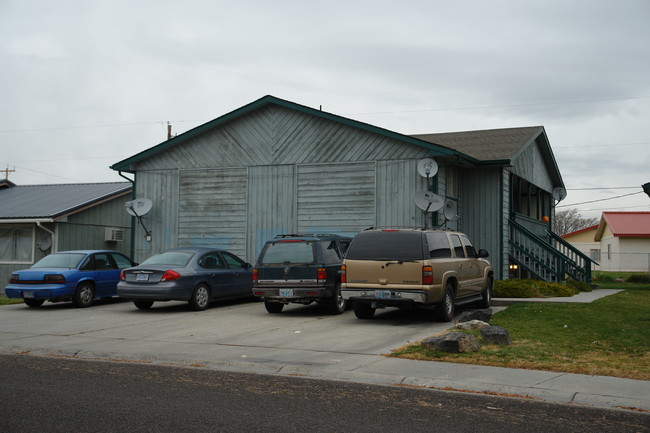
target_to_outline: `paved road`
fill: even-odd
[[[533,401],[351,383],[195,369],[0,354],[0,366],[4,379],[0,383],[0,400],[3,404],[0,431],[13,433],[86,432],[253,432],[410,432],[541,432],[618,432],[648,432],[650,418],[639,413],[550,404]]]

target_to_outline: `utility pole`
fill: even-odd
[[[8,180],[9,173],[11,173],[15,172],[15,168],[12,170],[9,169],[7,165],[7,168],[3,170],[0,170],[0,172],[4,172],[5,174],[5,180]]]

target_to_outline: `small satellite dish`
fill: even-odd
[[[425,212],[435,212],[439,210],[443,207],[444,203],[444,199],[440,196],[431,192],[427,191],[417,191],[413,196],[413,200],[416,206]]]
[[[424,158],[418,162],[417,167],[418,173],[423,177],[427,178],[435,176],[438,170],[438,166],[435,160],[431,158]]]
[[[143,216],[151,210],[152,206],[152,201],[148,199],[144,198],[140,198],[132,201],[126,201],[125,206],[126,212],[133,216]]]
[[[36,242],[36,244],[39,249],[40,250],[44,252],[48,250],[52,245],[52,236],[48,233],[42,231],[38,231]]]
[[[557,187],[553,189],[552,194],[553,198],[557,201],[559,202],[566,198],[567,194],[566,190],[562,187]]]
[[[457,203],[452,200],[448,200],[444,203],[443,214],[446,220],[451,221],[455,220],[457,217]]]

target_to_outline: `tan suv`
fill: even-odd
[[[493,278],[493,270],[487,259],[487,250],[476,251],[466,235],[458,232],[436,229],[369,229],[357,235],[349,247],[341,271],[342,294],[345,299],[352,302],[355,315],[360,319],[372,319],[377,308],[392,307],[407,308],[418,307],[431,308],[439,321],[452,321],[456,305],[475,303],[483,309],[490,306]]]

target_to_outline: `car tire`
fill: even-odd
[[[151,308],[151,307],[154,303],[154,301],[146,300],[137,300],[133,301],[134,305],[139,309],[144,310]]]
[[[342,314],[346,309],[346,301],[343,297],[341,291],[341,286],[339,282],[335,288],[335,293],[332,297],[327,299],[327,309],[330,314],[335,315]]]
[[[478,304],[478,308],[489,308],[491,304],[493,285],[493,277],[491,276],[487,278],[485,290],[481,293],[481,300]]]
[[[375,313],[376,309],[377,308],[373,308],[371,304],[366,302],[353,302],[353,308],[355,315],[359,319],[372,319]]]
[[[95,291],[94,287],[91,283],[87,282],[81,282],[78,286],[73,297],[73,303],[76,307],[81,308],[86,308],[92,305],[94,298]]]
[[[210,292],[208,287],[204,284],[200,284],[194,289],[191,297],[188,303],[191,310],[196,311],[201,311],[205,310],[208,306],[210,301]]]
[[[450,322],[454,318],[455,312],[454,294],[454,290],[453,286],[448,282],[445,289],[445,293],[441,302],[435,305],[434,309],[434,313],[435,317],[438,321],[445,322]]]
[[[46,300],[29,298],[24,298],[23,300],[26,305],[30,307],[40,307],[45,301]]]
[[[281,312],[283,310],[284,304],[279,302],[270,302],[265,300],[264,303],[266,309],[268,313],[276,314]]]

